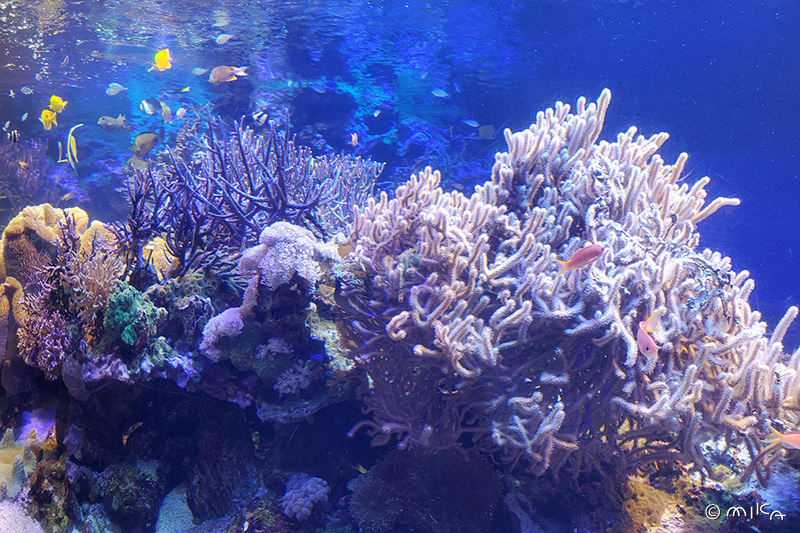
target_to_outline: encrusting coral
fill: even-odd
[[[368,427],[377,445],[397,436],[401,447],[449,448],[466,434],[511,462],[525,460],[536,474],[559,469],[569,462],[573,471],[615,468],[631,471],[659,461],[685,459],[706,472],[711,470],[698,445],[705,437],[723,435],[731,443],[745,443],[754,465],[767,462],[760,440],[770,419],[784,419],[800,409],[800,351],[784,356],[781,341],[798,308],[790,308],[771,335],[746,301],[754,285],[747,272],[733,272],[728,258],[710,250],[698,251],[697,224],[725,205],[738,205],[738,199],[720,198],[705,204],[707,177],[690,186],[680,181],[687,154],[667,165],[657,152],[668,136],[664,133],[645,138],[632,127],[611,142],[598,141],[611,94],[606,89],[595,104],[580,98],[575,115],[563,102],[539,114],[529,129],[516,133],[505,131],[509,152],[497,154],[491,179],[469,196],[441,190],[439,173],[428,168],[399,187],[393,200],[385,193],[357,210],[344,245],[353,247],[351,272],[340,292],[346,334],[359,348],[354,354],[370,378],[364,402],[371,417],[354,428]],[[603,248],[592,264],[560,274],[556,259],[567,259],[590,243]],[[643,344],[645,337],[657,347],[655,351]],[[758,469],[762,483],[767,471]]]

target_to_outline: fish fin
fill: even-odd
[[[569,270],[569,265],[567,261],[560,260],[556,259],[555,261],[561,265],[560,270],[556,276],[556,277],[560,277],[563,274],[568,270]]]
[[[651,314],[643,324],[642,329],[647,332],[654,332],[660,330],[660,317],[663,312],[663,308],[658,308]]]
[[[242,76],[246,76],[249,74],[246,72],[249,67],[248,66],[244,66],[242,67],[238,67],[235,72],[236,75]]]
[[[767,444],[771,444],[776,442],[780,442],[784,437],[784,435],[778,431],[769,423],[769,428],[771,432],[769,436],[760,442]]]
[[[57,163],[67,162],[67,160],[63,158],[63,149],[62,144],[59,140],[58,143],[58,159]]]

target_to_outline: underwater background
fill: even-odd
[[[305,531],[796,531],[800,526],[797,464],[797,383],[799,328],[788,327],[799,302],[800,7],[793,1],[654,0],[393,2],[42,1],[0,0],[0,221],[3,227],[2,428],[13,430],[0,443],[0,531]],[[668,132],[638,163],[654,176],[640,194],[669,207],[640,229],[628,217],[648,221],[646,203],[621,200],[597,184],[628,148],[603,153],[606,167],[589,157],[634,125],[645,138]],[[397,237],[418,219],[435,228],[457,227],[471,251],[447,269],[436,270],[461,251],[419,229]],[[565,144],[547,153],[514,136],[537,122]],[[706,218],[692,185],[706,175],[708,197],[739,198]],[[649,165],[656,149],[668,166],[689,153],[681,171]],[[674,196],[656,201],[662,180],[676,179]],[[472,207],[494,222],[461,226]],[[583,246],[602,241],[602,250],[582,263]],[[656,357],[650,360],[640,333],[655,337]],[[608,221],[588,207],[602,197]],[[631,176],[621,197],[639,194]],[[749,516],[724,516],[739,505]],[[555,119],[536,119],[548,107]]]

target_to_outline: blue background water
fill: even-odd
[[[604,132],[605,139],[635,124],[645,136],[665,130],[672,135],[662,152],[668,162],[684,151],[689,152],[688,181],[711,175],[710,196],[741,197],[741,207],[723,209],[701,225],[702,244],[732,257],[735,270],[749,269],[758,286],[750,301],[774,325],[788,305],[799,304],[800,212],[797,153],[800,148],[800,53],[800,7],[794,1],[625,1],[621,0],[508,2],[486,0],[454,2],[236,2],[2,2],[0,14],[6,18],[0,36],[4,58],[0,67],[0,122],[8,121],[26,137],[48,141],[51,156],[71,125],[84,121],[88,126],[77,134],[81,165],[76,176],[87,192],[86,205],[93,216],[107,219],[121,167],[127,157],[132,135],[111,134],[94,125],[100,115],[126,114],[137,132],[165,128],[169,145],[179,125],[163,125],[137,110],[139,102],[164,90],[192,86],[191,92],[171,106],[211,103],[229,120],[263,109],[291,108],[293,127],[320,151],[352,151],[388,163],[383,185],[389,187],[426,163],[442,168],[448,185],[470,186],[488,176],[493,152],[506,149],[500,130],[527,127],[537,112],[560,100],[571,103],[582,94],[593,100],[605,86],[614,92]],[[189,72],[194,67],[212,68],[218,64],[251,65],[248,80],[216,87]],[[45,133],[36,119],[52,93],[70,102],[55,129]],[[162,73],[147,73],[154,52],[165,46],[173,51],[175,67]],[[496,126],[494,140],[478,140],[476,130],[463,120]],[[104,88],[113,80],[131,89],[120,96],[107,96]],[[235,37],[220,47],[213,39],[223,31]],[[800,332],[791,331],[786,344],[796,346]],[[347,144],[353,132],[361,138],[357,148]],[[436,89],[447,92],[447,99],[432,95]],[[22,94],[22,86],[33,88],[33,95]],[[18,120],[23,112],[31,113],[26,123]],[[71,59],[65,68],[59,67],[66,54]]]

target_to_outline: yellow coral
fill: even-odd
[[[86,257],[91,256],[94,250],[94,246],[108,248],[112,246],[116,239],[115,235],[110,231],[106,225],[96,220],[91,222],[88,228],[80,234],[80,245],[79,252]]]
[[[143,256],[149,267],[154,269],[159,281],[169,276],[173,269],[179,265],[179,261],[177,257],[170,253],[166,241],[160,237],[156,237],[143,246]]]
[[[623,485],[623,492],[626,497],[624,507],[632,523],[631,531],[642,531],[659,524],[668,505],[675,502],[673,497],[665,492],[655,488],[640,480],[631,478]]]

